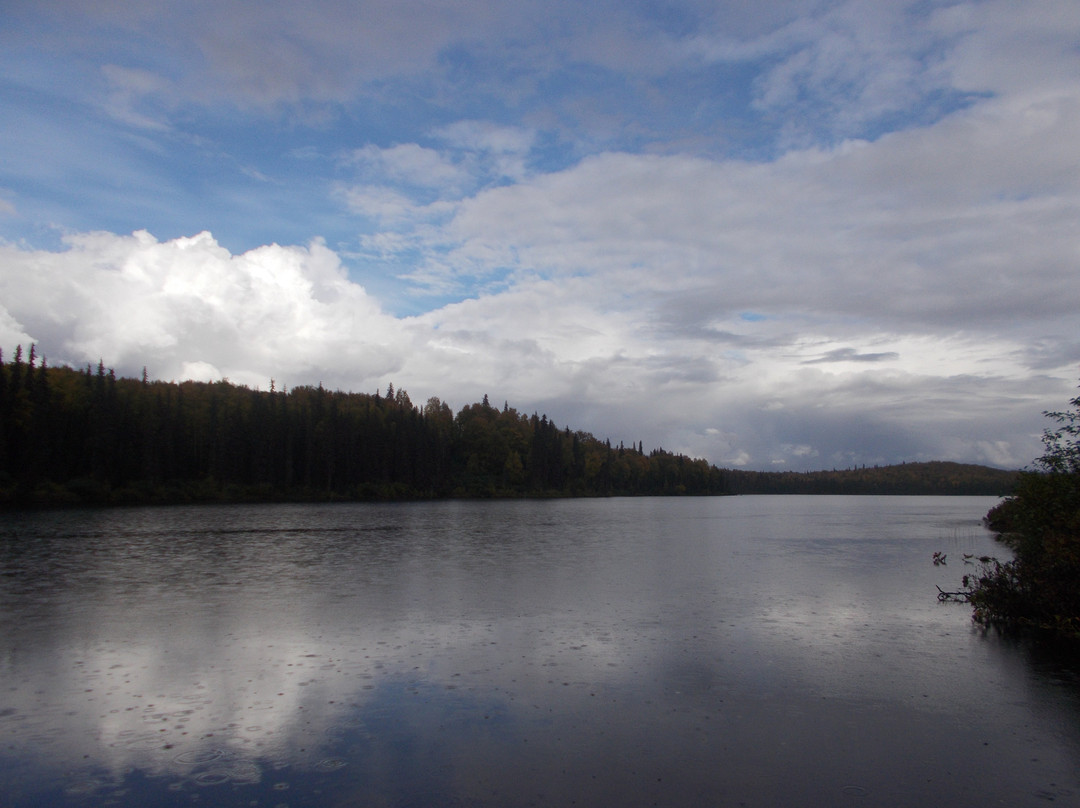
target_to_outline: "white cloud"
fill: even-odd
[[[487,151],[499,154],[527,154],[535,142],[535,133],[519,127],[502,126],[483,121],[467,120],[454,123],[436,130],[434,134],[448,144],[457,148],[472,151]]]
[[[1016,453],[1008,441],[978,441],[976,447],[983,462],[994,465],[1007,466],[1015,463]]]
[[[398,221],[409,215],[425,218],[453,210],[435,202],[458,200],[475,193],[478,189],[509,180],[520,180],[527,175],[526,161],[535,138],[534,133],[519,128],[503,127],[479,121],[462,121],[434,131],[433,136],[441,145],[440,149],[428,148],[415,143],[405,143],[383,148],[370,143],[346,153],[342,161],[346,167],[355,171],[357,181],[345,187],[342,193],[352,211],[388,223]]]
[[[171,94],[170,82],[147,70],[126,68],[115,65],[103,65],[102,71],[109,85],[108,96],[105,105],[107,112],[119,121],[141,129],[160,130],[169,130],[169,126],[161,120],[139,111],[144,99]]]
[[[7,348],[14,350],[14,346],[31,344],[35,340],[23,328],[23,327],[5,307],[3,303],[0,303],[0,349]],[[3,361],[11,361],[12,355],[6,354]]]
[[[180,368],[179,377],[182,379],[188,379],[197,381],[214,382],[221,380],[227,376],[216,367],[206,362],[200,361],[194,362],[183,362]]]
[[[937,34],[954,41],[942,63],[952,85],[963,90],[1001,94],[1029,94],[1034,87],[1052,93],[1075,90],[1077,57],[1075,44],[1080,34],[1080,21],[1073,0],[1044,0],[1040,3],[1020,5],[1000,0],[991,2],[969,2],[946,6],[933,12],[930,25]]]
[[[353,151],[348,161],[358,166],[362,172],[384,182],[390,181],[423,188],[446,189],[452,194],[467,182],[469,174],[438,151],[413,144],[402,144],[382,149],[370,144]]]
[[[926,12],[910,3],[850,0],[791,9],[789,18],[738,39],[725,30],[702,30],[681,44],[688,57],[720,62],[762,62],[765,66],[754,84],[754,104],[761,112],[784,115],[784,141],[787,145],[813,143],[822,135],[835,137],[856,136],[888,116],[918,111],[934,93],[951,89],[939,64],[939,52],[950,34],[929,24]]]
[[[328,384],[356,384],[388,374],[401,366],[400,323],[383,314],[362,288],[346,279],[337,256],[317,240],[305,248],[271,245],[233,256],[207,233],[160,243],[145,231],[124,237],[101,232],[69,236],[64,252],[28,251],[9,246],[0,247],[6,266],[0,278],[2,296],[25,335],[40,343],[50,359],[80,365],[101,359],[133,375],[145,364],[157,378],[226,376],[235,382],[264,387],[272,376],[291,384],[325,379]]]
[[[391,228],[400,223],[414,223],[422,211],[424,206],[417,204],[407,195],[387,186],[371,185],[356,185],[340,189],[340,193],[350,211],[373,220],[383,227]]]
[[[728,460],[728,464],[733,467],[738,468],[745,466],[751,461],[751,457],[746,451],[740,451],[732,455]]]
[[[433,134],[452,148],[468,154],[475,165],[475,171],[490,180],[498,181],[504,179],[520,180],[528,175],[527,158],[536,141],[536,133],[520,127],[501,126],[482,121],[471,120],[457,122],[437,130]]]
[[[430,231],[428,249],[456,273],[469,266],[559,276],[604,277],[610,306],[648,296],[650,307],[672,306],[671,319],[683,327],[737,311],[774,311],[832,318],[873,318],[893,328],[999,330],[1004,317],[1017,327],[1035,325],[1034,319],[1070,317],[1080,306],[1080,287],[1071,281],[1076,255],[1073,223],[1080,213],[1080,146],[1072,134],[1080,124],[1080,96],[1050,101],[993,101],[953,116],[934,127],[891,135],[873,143],[849,142],[834,150],[803,150],[770,164],[721,162],[683,156],[598,155],[560,173],[539,175],[511,186],[488,189],[462,201],[448,227]]]

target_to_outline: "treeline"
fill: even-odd
[[[0,355],[0,504],[23,505],[467,497],[719,494],[727,492],[725,473],[706,462],[656,449],[645,455],[642,446],[614,446],[585,432],[560,428],[544,415],[525,415],[506,405],[497,409],[485,399],[454,414],[448,405],[433,397],[420,407],[413,404],[404,390],[360,394],[325,390],[323,386],[261,391],[224,381],[174,383],[118,377],[101,363],[81,370],[51,366],[19,348],[9,363]]]
[[[841,470],[804,472],[762,472],[735,470],[726,472],[729,493],[782,494],[891,494],[916,495],[985,495],[1004,496],[1012,492],[1018,480],[1018,473],[979,465],[939,461],[934,461]]]
[[[20,346],[8,363],[0,351],[0,505],[29,505],[469,497],[765,494],[1008,494],[1016,483],[1016,473],[982,466],[937,462],[806,473],[721,470],[705,461],[657,449],[646,454],[641,443],[615,446],[586,432],[560,428],[544,415],[525,415],[505,404],[499,409],[484,401],[465,406],[456,414],[436,396],[417,407],[403,389],[365,394],[325,390],[322,386],[262,391],[227,382],[166,382],[118,377],[99,362],[96,368],[49,367],[32,346],[26,356]]]

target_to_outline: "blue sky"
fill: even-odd
[[[601,436],[686,452],[725,466],[804,469],[942,458],[1019,467],[1038,455],[1043,410],[1063,407],[1080,376],[1080,283],[1076,279],[1080,170],[1080,19],[1076,2],[513,2],[207,2],[8,2],[0,35],[0,347],[35,341],[54,364],[97,362],[166,379],[226,377],[250,385],[319,383],[362,392],[404,386],[416,402],[436,394],[456,408],[487,395]]]

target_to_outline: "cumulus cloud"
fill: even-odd
[[[34,342],[34,338],[29,335],[4,306],[0,302],[0,349],[21,345],[26,345]],[[5,361],[11,361],[11,353],[5,357]]]
[[[347,280],[337,255],[317,241],[305,247],[268,246],[232,256],[207,233],[161,242],[142,230],[127,237],[97,232],[68,236],[63,252],[24,250],[8,245],[1,247],[6,269],[0,274],[5,330],[21,342],[38,341],[52,360],[80,365],[101,359],[130,374],[145,364],[155,376],[164,379],[227,377],[239,383],[266,386],[270,378],[356,383],[379,378],[401,367],[400,323],[382,313],[361,287]]]

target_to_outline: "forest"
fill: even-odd
[[[21,345],[7,363],[0,352],[0,506],[38,506],[247,501],[366,500],[462,497],[709,495],[740,493],[922,493],[1007,494],[1015,473],[955,464],[923,464],[807,474],[723,470],[705,461],[655,448],[646,453],[641,442],[627,446],[557,425],[544,415],[521,413],[507,404],[492,406],[487,397],[456,412],[435,396],[416,406],[403,389],[362,393],[331,391],[317,385],[259,391],[224,380],[216,382],[170,382],[118,377],[100,361],[96,368],[49,367],[32,346],[25,356]]]
[[[331,391],[321,386],[262,391],[224,381],[176,383],[117,377],[100,362],[96,368],[51,367],[18,347],[11,362],[0,362],[0,505],[116,504],[209,501],[348,500],[459,497],[658,495],[725,493],[725,474],[706,462],[656,449],[649,453],[556,425],[544,415],[525,415],[506,405],[495,407],[487,399],[464,407],[456,414],[436,396],[417,407],[403,389],[368,394]]]

